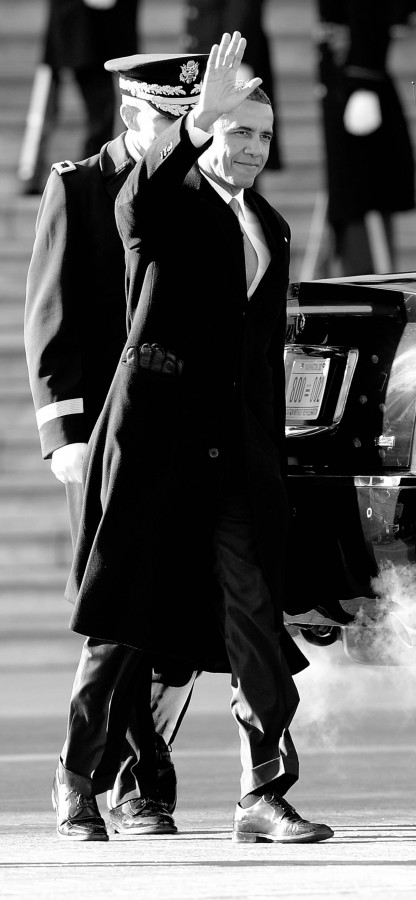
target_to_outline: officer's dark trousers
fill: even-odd
[[[190,699],[197,672],[187,672],[172,685],[151,679],[154,671],[146,653],[125,646],[87,638],[84,644],[73,686],[69,711],[67,737],[61,755],[60,778],[71,788],[88,796],[110,790],[109,806],[114,807],[134,797],[157,795],[157,761],[155,747],[155,729],[167,745],[173,740]]]
[[[241,797],[274,780],[277,793],[284,794],[298,778],[298,759],[288,728],[299,702],[298,693],[280,646],[279,632],[275,625],[272,598],[263,574],[259,559],[253,519],[248,499],[243,493],[225,497],[221,503],[214,538],[216,576],[221,589],[218,609],[232,671],[232,692],[231,709],[239,728],[241,747]]]
[[[158,767],[155,752],[155,731],[168,746],[174,739],[190,700],[197,672],[175,670],[174,677],[157,676],[152,670],[149,658],[141,651],[122,645],[86,638],[73,686],[69,712],[67,737],[61,756],[60,777],[73,789],[88,796],[108,791],[108,806],[112,808],[138,796],[156,796],[156,771]],[[82,503],[82,488],[81,484],[69,483],[66,488],[72,543],[76,546]]]

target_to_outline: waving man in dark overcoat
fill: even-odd
[[[291,674],[307,663],[283,627],[284,569],[288,511],[284,480],[284,435],[285,403],[283,358],[289,259],[289,225],[251,186],[266,162],[274,117],[268,97],[259,89],[260,78],[238,85],[235,78],[246,44],[238,31],[212,47],[198,105],[157,139],[126,181],[116,201],[116,220],[125,245],[130,332],[102,414],[93,433],[86,462],[85,502],[79,541],[66,595],[76,604],[71,623],[73,630],[140,647],[148,653],[209,670],[232,669],[232,710],[240,730],[242,767],[241,799],[235,810],[234,840],[317,841],[333,836],[330,828],[303,820],[282,797],[298,777],[297,757],[288,729],[299,699]],[[145,88],[138,72],[115,59],[114,70],[122,70],[134,97],[142,98]],[[198,77],[190,66],[180,74],[184,80]]]

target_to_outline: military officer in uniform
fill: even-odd
[[[146,100],[139,103],[121,86],[121,116],[127,130],[101,148],[100,153],[77,164],[67,159],[53,166],[39,208],[33,251],[28,273],[25,318],[25,341],[28,367],[43,457],[51,462],[52,473],[66,485],[73,541],[75,545],[82,497],[82,465],[87,443],[104,402],[126,338],[125,281],[124,251],[114,220],[114,202],[118,191],[150,142],[177,117],[196,102],[199,90],[195,90],[184,105],[164,110],[155,129],[151,119],[153,108]],[[124,717],[122,667],[134,667],[136,651],[87,638],[71,698],[70,719],[71,727],[60,765],[65,778],[66,768],[87,778],[96,769],[94,791],[109,790],[108,802],[120,830],[136,833],[161,830],[166,825],[163,812],[150,813],[142,802],[143,784],[139,747],[140,695],[130,714],[127,741],[120,752],[121,721]],[[158,793],[171,813],[175,805],[176,779],[167,746],[172,742],[192,692],[196,671],[184,666],[171,676],[154,671],[152,687],[152,707],[157,736],[159,782]],[[104,718],[87,739],[96,756],[90,772],[91,759],[79,759],[76,725],[83,726],[86,716],[82,687],[84,663],[97,669],[119,670],[120,682],[115,689],[108,731]],[[207,56],[159,55],[141,57],[143,70],[157,82],[170,59],[185,65],[198,59],[201,75]],[[60,833],[76,839],[92,839],[105,833],[85,823],[85,809],[82,815],[70,813],[58,826]],[[103,711],[102,678],[96,677],[91,695],[94,715]],[[76,810],[76,796],[92,792],[90,783],[82,792],[75,790],[66,804]],[[119,704],[121,719],[116,718]]]
[[[129,333],[115,376],[90,442],[85,462],[85,495],[78,543],[66,593],[75,606],[70,626],[75,630],[142,649],[142,686],[146,692],[146,670],[153,655],[199,668],[232,672],[232,710],[239,728],[242,766],[241,798],[236,808],[233,836],[236,841],[304,842],[325,840],[334,834],[329,827],[304,820],[283,797],[298,777],[298,760],[289,729],[299,698],[291,675],[308,664],[283,626],[288,501],[285,488],[285,386],[283,356],[285,343],[290,230],[286,222],[251,185],[266,163],[273,127],[273,110],[256,77],[243,84],[236,81],[246,42],[237,31],[212,48],[197,105],[157,137],[129,175],[116,200],[116,220],[125,245]],[[198,61],[177,67],[176,77],[145,83],[139,58],[109,63],[136,102],[152,102],[155,129],[164,110],[184,108],[186,94],[198,93]]]

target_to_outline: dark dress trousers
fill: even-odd
[[[241,535],[239,554],[246,568],[246,545],[255,542],[258,591],[248,590],[253,607],[245,623],[254,622],[246,643],[256,647],[256,602],[267,608],[268,671],[281,703],[268,704],[267,729],[275,716],[273,750],[266,739],[261,761],[253,751],[243,781],[257,785],[255,769],[282,759],[275,728],[283,736],[297,701],[290,674],[306,667],[306,660],[283,627],[284,587],[288,509],[284,478],[285,461],[284,438],[285,402],[283,356],[285,336],[290,231],[282,217],[254,190],[246,191],[246,199],[258,216],[271,254],[270,265],[248,303],[247,298],[243,242],[237,218],[202,175],[195,163],[204,148],[194,148],[181,121],[175,123],[155,142],[129,176],[116,202],[116,219],[126,247],[129,336],[106,401],[90,441],[85,470],[85,496],[79,536],[66,593],[75,606],[70,626],[77,632],[138,647],[169,661],[187,661],[193,668],[238,673],[230,659],[230,647],[218,609],[227,603],[218,573],[222,542],[219,532],[236,466],[243,476],[237,491],[247,497],[249,520]],[[162,344],[185,362],[182,376],[155,375],[138,365],[139,346],[145,342]]]

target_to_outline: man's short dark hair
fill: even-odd
[[[271,100],[263,89],[259,86],[254,88],[252,92],[250,93],[246,99],[249,100],[262,103],[267,105],[272,106]],[[248,83],[246,82],[241,83],[245,86]]]

